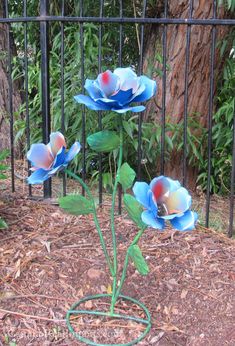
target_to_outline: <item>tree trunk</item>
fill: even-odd
[[[7,25],[3,24],[0,24],[0,150],[4,148],[10,148],[9,111],[9,86],[7,74],[7,64],[8,60],[7,49]],[[21,99],[18,87],[19,87],[18,83],[13,83],[13,93],[12,97],[13,105],[13,112],[17,111],[21,103]],[[4,17],[4,3],[2,0],[0,3],[0,17]]]
[[[191,25],[191,36],[189,66],[188,85],[188,117],[197,115],[198,122],[204,127],[207,127],[208,121],[210,86],[210,62],[212,31],[212,26],[207,26]],[[182,120],[184,113],[185,74],[186,44],[187,25],[167,25],[167,66],[166,89],[166,121],[173,123],[178,123]],[[161,42],[158,37],[163,35],[161,30],[158,26],[153,25],[148,34],[148,40],[146,45],[144,70],[146,71],[150,63],[157,69],[162,69],[162,64],[155,60],[156,53],[161,53]],[[162,78],[157,76],[158,88],[158,92],[156,98],[148,103],[145,115],[145,120],[153,119],[160,122],[162,115]],[[168,18],[189,18],[189,0],[170,0],[168,8]],[[194,0],[193,18],[198,19],[208,19],[213,17],[213,0]],[[174,175],[175,177],[182,178],[181,157],[178,157],[177,163],[172,160],[171,164],[166,166],[166,171]],[[216,68],[215,75],[215,85],[224,62],[219,53],[219,49],[216,49],[215,64]],[[216,38],[216,43],[228,33],[229,28],[221,26],[217,27]],[[225,12],[223,8],[217,9],[217,17],[221,18],[225,16]],[[163,16],[162,8],[159,4],[154,15]]]

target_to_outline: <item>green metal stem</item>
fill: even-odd
[[[139,343],[147,334],[151,328],[151,318],[150,314],[148,310],[144,304],[138,301],[133,298],[127,296],[119,295],[119,298],[132,303],[138,306],[142,311],[145,315],[144,319],[140,317],[127,315],[117,314],[113,314],[113,316],[108,312],[104,311],[100,311],[92,310],[89,311],[85,310],[79,310],[78,307],[83,303],[87,301],[105,298],[112,298],[112,295],[108,294],[97,294],[99,295],[90,296],[83,298],[79,301],[72,305],[71,309],[67,311],[66,318],[66,322],[69,330],[76,339],[83,343],[87,345],[96,346],[131,346]],[[82,331],[76,332],[71,324],[70,317],[75,316],[80,314],[81,315],[100,316],[110,318],[114,318],[126,320],[131,320],[144,325],[145,329],[140,336],[133,340],[126,343],[119,343],[115,344],[107,343],[109,344],[99,343],[93,341],[82,336]]]
[[[117,282],[117,270],[118,272],[117,253],[116,237],[115,226],[115,203],[119,178],[119,172],[122,164],[123,152],[123,128],[122,117],[118,115],[119,129],[119,136],[120,140],[119,149],[119,155],[116,175],[114,185],[112,197],[111,218],[111,230],[112,234],[113,252],[113,259],[114,273],[113,277],[112,294],[111,306],[110,310],[112,316],[114,312],[114,307],[116,300],[115,301]]]
[[[145,229],[141,229],[136,236],[129,247],[128,247],[124,263],[122,274],[121,278],[120,283],[116,292],[114,300],[114,304],[115,304],[119,296],[123,285],[126,277],[126,274],[129,261],[129,251],[130,247],[137,244],[143,233]]]
[[[98,232],[101,244],[106,260],[108,264],[111,275],[113,276],[115,275],[115,271],[110,259],[103,236],[101,228],[99,224],[98,217],[97,218],[96,208],[95,204],[94,199],[89,189],[89,188],[83,180],[78,176],[69,170],[67,168],[65,171],[68,175],[77,180],[84,189],[86,192],[92,204],[93,211],[93,215],[96,228]]]

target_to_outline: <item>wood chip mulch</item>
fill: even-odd
[[[65,322],[66,312],[74,302],[87,295],[107,292],[110,288],[111,281],[99,243],[99,239],[91,216],[74,217],[67,215],[56,206],[46,202],[30,200],[23,194],[8,194],[1,192],[0,215],[9,223],[9,229],[0,231],[0,345],[45,345],[83,345],[69,334]],[[139,345],[146,346],[150,345],[169,346],[173,345],[208,346],[235,345],[235,244],[233,240],[199,226],[196,231],[181,233],[168,229],[164,233],[148,229],[139,243],[150,268],[149,276],[141,277],[130,263],[127,279],[123,289],[123,293],[139,300],[145,304],[151,312],[153,325],[151,331]],[[78,330],[87,329],[87,335],[100,342],[107,343],[111,342],[122,343],[127,342],[138,334],[141,328],[132,322],[127,322],[121,327],[117,320],[111,322],[104,319],[89,320],[85,317],[78,317],[77,322]],[[137,231],[132,222],[124,214],[116,219],[119,259],[119,264],[123,263],[126,248]],[[104,231],[105,236],[111,250],[109,211],[107,204],[99,213],[100,222]],[[88,302],[86,308],[92,308],[92,303]]]

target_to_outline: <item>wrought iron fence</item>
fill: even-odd
[[[99,0],[100,10],[99,16],[83,16],[83,0],[79,0],[79,16],[70,16],[65,13],[65,0],[58,1],[61,8],[61,15],[49,15],[49,0],[39,0],[40,9],[39,15],[27,17],[27,0],[22,0],[22,16],[12,17],[9,12],[9,0],[4,0],[5,14],[0,20],[7,25],[7,37],[9,100],[8,108],[10,120],[11,175],[12,183],[12,191],[15,191],[15,180],[14,131],[13,92],[12,69],[13,50],[10,32],[13,23],[22,23],[24,34],[24,81],[25,103],[25,114],[27,147],[30,148],[30,119],[28,77],[28,23],[38,23],[40,30],[41,68],[41,106],[43,142],[48,143],[51,126],[50,103],[50,48],[49,35],[50,25],[54,22],[60,23],[61,37],[61,59],[60,63],[61,93],[61,132],[65,131],[65,112],[64,105],[65,101],[64,82],[64,38],[66,25],[70,23],[78,23],[80,35],[80,57],[82,94],[84,90],[84,75],[85,63],[84,40],[84,24],[89,23],[97,24],[99,41],[98,46],[98,72],[102,71],[102,37],[104,33],[103,27],[106,23],[118,25],[119,29],[116,36],[119,41],[119,50],[118,54],[119,66],[122,66],[123,42],[123,35],[124,25],[128,24],[134,26],[139,25],[139,41],[140,47],[139,56],[138,73],[141,74],[143,70],[145,35],[146,26],[154,24],[162,27],[162,76],[161,80],[162,86],[161,146],[160,165],[160,173],[164,174],[165,161],[166,125],[166,99],[167,65],[167,33],[171,28],[172,24],[186,26],[186,33],[185,38],[186,44],[184,64],[182,68],[185,72],[184,108],[183,113],[184,124],[183,129],[182,180],[185,185],[187,174],[187,148],[188,108],[189,96],[188,92],[189,82],[189,70],[191,35],[191,26],[206,26],[211,29],[210,52],[210,89],[208,119],[208,158],[206,204],[206,213],[205,226],[209,227],[211,192],[211,185],[212,131],[215,77],[214,73],[215,67],[216,33],[218,26],[227,26],[231,28],[235,26],[235,19],[223,19],[217,18],[217,8],[218,4],[216,0],[212,0],[213,12],[212,18],[206,19],[193,18],[193,11],[194,5],[193,0],[189,0],[189,11],[188,18],[172,18],[168,16],[168,0],[164,4],[164,17],[146,17],[147,0],[143,0],[142,11],[139,16],[129,17],[123,17],[123,1],[116,2],[114,6],[119,6],[119,17],[105,17],[103,11],[105,0]],[[231,178],[231,184],[229,201],[229,225],[228,234],[232,237],[233,229],[234,207],[235,152],[235,113],[233,123],[233,140]],[[83,164],[82,177],[86,180],[86,140],[85,125],[86,119],[84,106],[82,109],[82,150]],[[138,120],[138,180],[141,176],[142,143],[142,127],[143,117],[140,113]],[[99,202],[102,203],[102,158],[100,154],[99,159]],[[52,192],[50,180],[44,184],[44,197],[51,197]],[[102,113],[99,111],[99,128],[102,129]],[[66,192],[66,180],[64,176],[63,181],[63,191]],[[121,211],[121,190],[119,196],[119,211]],[[32,195],[32,190],[29,186],[29,194]]]

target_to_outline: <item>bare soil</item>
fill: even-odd
[[[8,222],[9,228],[0,232],[0,345],[22,346],[29,345],[83,345],[68,333],[65,321],[66,312],[74,302],[87,295],[109,292],[112,283],[94,224],[92,216],[75,217],[67,215],[56,206],[48,202],[29,199],[27,195],[27,188],[17,188],[17,194],[10,193],[7,184],[0,192],[0,215]],[[147,229],[139,244],[149,265],[150,273],[145,277],[139,276],[131,263],[128,270],[128,277],[123,288],[123,294],[139,299],[150,310],[152,317],[152,327],[150,332],[139,345],[171,346],[175,345],[186,346],[210,346],[235,345],[235,242],[224,235],[199,226],[196,231],[180,233],[170,229],[160,233],[152,229]],[[85,336],[102,343],[118,342],[123,343],[137,337],[143,326],[130,321],[122,324],[117,320],[80,316],[73,320],[75,328]],[[124,213],[116,219],[120,274],[127,247],[137,231],[135,226]],[[109,212],[110,207],[108,199],[99,213],[100,222],[111,252]],[[119,301],[117,308],[127,314],[134,313],[142,315],[138,308]],[[97,308],[96,303],[87,302],[85,308]],[[108,309],[108,302],[102,302],[102,308]]]

